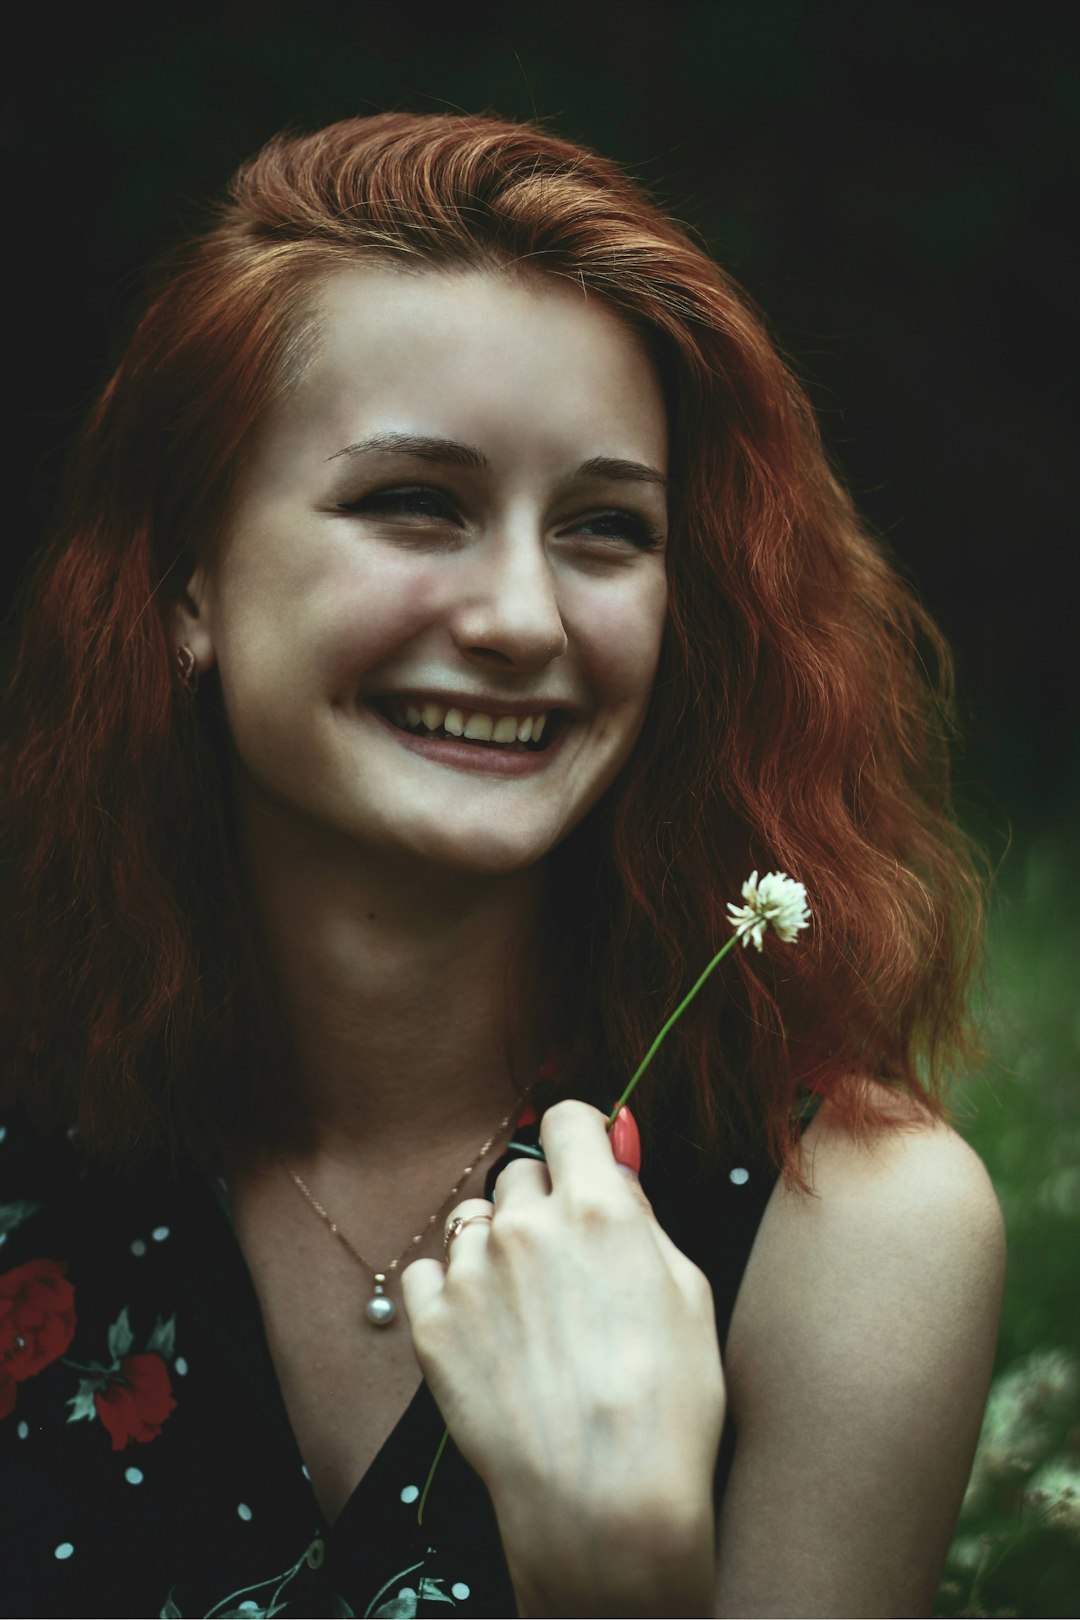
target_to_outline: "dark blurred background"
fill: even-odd
[[[60,458],[106,367],[148,258],[196,224],[237,163],[277,130],[389,109],[486,111],[548,120],[556,131],[621,159],[751,291],[816,403],[830,449],[865,513],[954,643],[965,741],[957,759],[961,810],[1000,868],[981,1016],[989,1055],[963,1092],[961,1126],[987,1163],[1007,1218],[1011,1266],[990,1413],[935,1612],[952,1615],[1073,1615],[1080,1586],[1080,867],[1080,728],[1077,724],[1077,287],[1070,248],[1080,126],[1080,58],[1075,7],[796,0],[632,1],[416,5],[236,1],[215,7],[20,9],[21,44],[8,53],[6,210],[12,280],[4,348],[12,415],[2,587],[6,604],[45,523]]]

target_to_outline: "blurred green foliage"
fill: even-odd
[[[1073,827],[1058,823],[1029,834],[1006,857],[991,920],[988,972],[982,1000],[983,1033],[990,1055],[979,1076],[959,1093],[957,1126],[985,1160],[1007,1221],[1009,1263],[994,1382],[968,1491],[934,1612],[944,1616],[1075,1616],[1080,1608],[1080,994],[1080,907],[1080,852]]]

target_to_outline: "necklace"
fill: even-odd
[[[296,1171],[288,1168],[288,1172],[297,1189],[353,1259],[373,1274],[373,1292],[366,1305],[366,1317],[373,1326],[382,1327],[389,1325],[396,1315],[396,1307],[385,1291],[387,1280],[408,1252],[421,1242],[444,1208],[455,1197],[465,1180],[483,1159],[503,1129],[521,1110],[521,1106],[531,1090],[531,1085],[519,1097],[514,1107],[503,1119],[477,1153],[475,1160],[464,1168],[458,1181],[429,1218],[421,1232],[415,1235],[397,1257],[382,1270],[376,1269],[352,1244]]]

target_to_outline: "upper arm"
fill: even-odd
[[[1004,1232],[994,1192],[978,1156],[948,1127],[924,1124],[857,1146],[823,1109],[804,1137],[806,1171],[816,1197],[777,1185],[764,1217],[737,1302],[724,1359],[728,1393],[738,1441],[719,1518],[717,1615],[929,1615],[977,1440],[992,1367],[1004,1272]]]

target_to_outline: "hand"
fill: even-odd
[[[665,1604],[673,1600],[672,1562],[687,1557],[712,1591],[712,1479],[726,1405],[711,1289],[702,1272],[667,1238],[637,1181],[617,1168],[601,1112],[571,1099],[546,1111],[539,1132],[547,1161],[515,1160],[498,1177],[495,1202],[467,1199],[446,1217],[489,1214],[493,1221],[470,1224],[452,1241],[448,1263],[418,1259],[402,1273],[403,1297],[417,1356],[456,1445],[490,1489],[512,1574],[531,1581],[530,1552],[550,1572],[560,1569],[584,1605],[588,1583],[631,1572],[639,1589],[650,1562],[666,1567]],[[581,1608],[576,1612],[689,1612],[665,1608]]]

